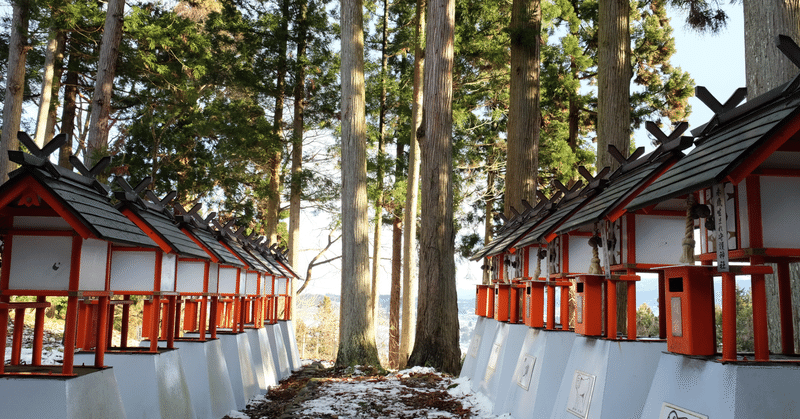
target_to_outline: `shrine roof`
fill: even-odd
[[[144,221],[164,240],[171,246],[174,252],[184,257],[194,257],[204,259],[208,259],[207,253],[179,228],[173,219],[167,215],[150,210],[143,210],[136,213]]]
[[[0,196],[7,194],[17,184],[27,178],[32,178],[48,191],[97,238],[111,242],[135,246],[157,247],[156,243],[139,228],[112,205],[105,186],[94,179],[54,165],[45,159],[18,152],[10,152],[12,160],[23,166],[11,173],[9,181],[0,187]]]
[[[243,267],[244,265],[240,260],[223,245],[219,241],[212,232],[206,229],[194,227],[194,228],[191,227],[187,230],[207,248],[219,258],[219,264],[228,265],[238,267]]]
[[[632,163],[637,166],[628,172],[622,171],[619,176],[612,175],[610,182],[602,192],[588,202],[573,215],[558,227],[557,232],[562,233],[567,232],[576,228],[599,221],[618,208],[635,193],[649,182],[667,167],[684,155],[680,152],[681,146],[676,144],[674,148],[665,152],[661,150],[671,147],[672,143],[659,147],[651,153]],[[690,143],[691,138],[683,137],[674,140],[684,142],[684,147]]]
[[[796,78],[792,81],[733,109],[723,109],[708,123],[692,132],[698,134],[694,149],[646,189],[627,206],[628,210],[634,210],[654,204],[722,182],[745,163],[747,167],[754,167],[768,155],[755,156],[759,150],[764,151],[771,145],[777,147],[774,141],[784,142],[798,131],[797,124],[800,120],[800,89],[796,89],[800,79]],[[777,135],[785,128],[791,131]]]
[[[578,197],[568,202],[559,205],[555,212],[538,225],[535,229],[520,240],[515,247],[523,247],[538,242],[558,227],[562,221],[576,212],[590,197]]]
[[[555,203],[561,197],[561,193],[557,192],[550,200],[539,200],[544,203],[539,205],[533,210],[529,210],[522,214],[510,220],[500,231],[495,239],[473,254],[470,260],[477,260],[499,254],[505,251],[518,240],[533,229],[544,219],[555,210]]]

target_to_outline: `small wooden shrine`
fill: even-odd
[[[636,339],[636,282],[640,279],[637,273],[650,271],[654,266],[663,266],[675,262],[678,258],[666,249],[675,244],[680,245],[685,229],[683,212],[675,210],[676,202],[667,202],[663,205],[633,212],[626,211],[625,206],[643,190],[683,156],[682,150],[690,146],[693,138],[680,136],[689,125],[681,122],[669,136],[664,134],[652,123],[648,123],[647,128],[661,143],[652,153],[642,156],[644,149],[640,148],[628,158],[623,157],[613,146],[609,148],[610,154],[616,157],[621,166],[609,176],[609,184],[605,189],[558,228],[559,235],[571,237],[576,236],[591,236],[584,249],[592,249],[593,257],[584,274],[576,275],[575,329],[577,333],[589,336],[602,336],[612,339],[617,339],[617,315],[603,315],[617,312],[617,284],[626,286],[627,304],[627,339]],[[663,279],[660,295],[663,299]],[[659,319],[665,319],[662,312]]]
[[[216,339],[216,313],[218,312],[219,296],[218,292],[220,272],[226,272],[238,277],[238,271],[245,266],[237,257],[221,244],[210,226],[211,221],[215,218],[216,213],[212,213],[204,218],[199,215],[200,204],[196,205],[187,212],[180,204],[174,204],[178,227],[206,252],[207,258],[203,259],[179,258],[176,288],[181,295],[189,297],[185,300],[183,314],[183,332],[197,333],[199,341],[205,341],[207,330],[211,339]]]
[[[560,321],[562,330],[569,330],[569,294],[568,290],[571,285],[570,274],[580,271],[583,266],[587,266],[591,255],[582,251],[585,247],[585,237],[561,237],[555,233],[559,226],[602,190],[607,182],[608,169],[604,169],[596,176],[592,176],[584,167],[579,171],[589,183],[584,187],[582,182],[577,182],[569,189],[556,181],[556,185],[565,195],[559,202],[555,210],[533,229],[513,245],[519,250],[535,244],[542,246],[546,260],[546,275],[543,282],[534,277],[530,283],[533,300],[541,300],[539,288],[546,288],[546,328],[550,330],[555,329],[556,319],[556,292],[560,293]],[[537,310],[536,305],[532,304],[530,309]],[[534,313],[530,317],[537,317]]]
[[[101,309],[92,333],[100,343],[108,339],[108,306],[112,291],[110,271],[113,250],[117,245],[152,250],[158,245],[138,227],[111,205],[108,187],[95,178],[109,163],[109,159],[103,159],[91,169],[87,169],[76,159],[71,160],[81,174],[52,165],[48,156],[68,140],[67,136],[59,135],[40,150],[25,133],[19,133],[20,142],[33,154],[9,151],[10,159],[21,165],[0,188],[0,205],[3,248],[3,262],[0,277],[0,341],[6,341],[8,311],[15,311],[11,366],[6,368],[4,358],[0,364],[0,374],[22,374],[73,375],[74,348],[78,334],[78,304],[81,299],[96,299]],[[46,370],[25,371],[20,365],[20,352],[24,309],[36,309],[32,366],[40,366],[41,358],[44,309],[50,304],[44,299],[49,296],[67,296],[67,307],[65,323],[63,364],[58,371]],[[36,303],[11,303],[10,296],[36,296]],[[105,345],[99,345],[95,357],[95,367],[102,367]]]
[[[133,188],[122,177],[116,177],[116,183],[123,189],[114,194],[118,201],[117,208],[159,245],[157,249],[144,249],[135,247],[115,246],[112,250],[111,287],[114,292],[123,295],[142,295],[148,298],[144,304],[142,337],[150,339],[150,351],[157,351],[159,339],[165,340],[168,348],[173,348],[176,335],[180,327],[178,322],[177,310],[179,306],[180,295],[176,288],[179,258],[207,260],[207,254],[179,228],[168,206],[177,194],[174,190],[161,200],[148,190],[147,199],[142,199],[140,193],[152,181],[148,177]]]
[[[736,336],[735,275],[750,275],[752,283],[755,360],[770,360],[768,345],[765,276],[773,270],[764,263],[776,263],[778,276],[783,354],[794,355],[791,299],[788,264],[800,259],[800,166],[800,75],[789,82],[738,107],[745,94],[744,89],[738,89],[725,104],[720,104],[705,88],[697,87],[697,96],[716,113],[711,121],[692,132],[697,137],[694,150],[649,187],[627,207],[636,210],[686,194],[687,218],[693,218],[700,232],[700,265],[689,264],[668,269],[666,295],[670,350],[693,355],[712,355],[717,352],[713,330],[713,301],[712,276],[722,276],[723,360],[737,361]],[[800,48],[788,38],[781,36],[777,45],[795,64],[800,64]],[[746,262],[746,266],[731,265],[732,262]]]

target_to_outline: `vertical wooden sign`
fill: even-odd
[[[713,212],[715,224],[715,229],[714,234],[716,247],[717,267],[717,272],[729,272],[728,243],[726,200],[725,187],[723,183],[712,186],[712,196]]]

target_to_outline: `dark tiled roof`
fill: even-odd
[[[207,259],[208,257],[204,250],[200,247],[185,234],[168,215],[150,210],[133,210],[140,217],[164,240],[171,246],[174,252],[183,257],[193,257]]]
[[[47,189],[52,192],[55,197],[98,238],[111,242],[136,246],[153,247],[158,246],[145,233],[110,204],[109,198],[90,186],[93,180],[86,177],[86,182],[79,180],[82,176],[72,173],[68,175],[55,177],[51,174],[34,167],[23,167],[12,173],[13,177],[0,188],[0,195],[14,184],[27,176],[31,176]]]
[[[249,268],[253,270],[262,271],[266,270],[266,267],[261,264],[256,258],[247,251],[237,242],[233,239],[223,237],[222,240],[232,249],[234,253],[242,259],[245,260]]]
[[[219,258],[219,262],[220,264],[243,267],[244,265],[239,259],[224,246],[219,241],[212,232],[199,228],[189,228],[190,233]]]
[[[590,201],[571,217],[558,227],[558,232],[566,232],[579,227],[583,225],[593,223],[601,219],[614,209],[638,187],[647,181],[664,166],[660,164],[652,164],[628,175],[615,180],[602,192],[595,198]]]
[[[800,111],[800,95],[795,93],[791,96],[785,97],[763,103],[757,97],[751,105],[746,103],[731,112],[736,118],[705,129],[694,150],[672,167],[626,207],[631,210],[638,209],[719,183],[760,146],[770,139],[775,132],[791,121],[796,119]],[[741,109],[748,110],[745,114]]]
[[[591,196],[581,196],[559,205],[557,210],[536,227],[533,231],[521,239],[515,246],[522,247],[535,243],[558,227],[563,220],[575,213],[586,201]]]

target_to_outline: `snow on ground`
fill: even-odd
[[[359,366],[344,371],[340,377],[333,377],[322,380],[309,393],[313,395],[306,398],[294,411],[298,417],[309,418],[496,418],[510,418],[508,415],[492,415],[492,404],[486,396],[473,392],[468,379],[459,379],[438,373],[432,368],[416,367],[391,373],[385,376],[368,376]],[[258,418],[265,417],[256,412],[263,411],[257,406],[271,403],[269,394],[250,400],[248,408],[243,411],[231,411],[228,418]]]

